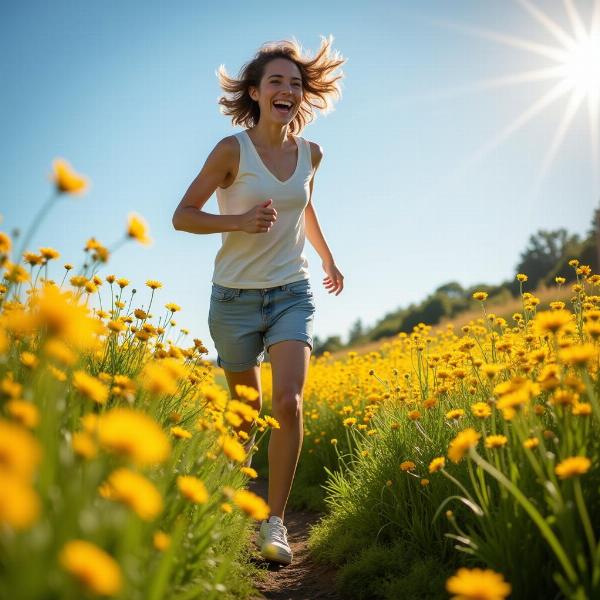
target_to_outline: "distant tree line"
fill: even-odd
[[[314,337],[314,354],[318,355],[326,351],[332,352],[392,336],[402,331],[410,333],[415,325],[421,322],[436,326],[444,317],[452,318],[477,306],[478,302],[471,298],[474,291],[484,291],[488,293],[488,299],[503,302],[519,296],[519,282],[514,278],[495,285],[481,283],[464,289],[459,282],[451,281],[442,285],[418,304],[412,304],[387,314],[371,328],[366,328],[360,318],[356,320],[349,331],[346,344],[338,334],[322,340],[317,336]],[[571,234],[564,228],[552,231],[540,230],[530,236],[527,246],[522,252],[514,272],[528,275],[527,290],[534,290],[541,286],[553,285],[555,276],[565,277],[567,284],[575,280],[574,269],[567,264],[570,259],[577,258],[583,264],[590,265],[594,273],[598,273],[598,223],[600,219],[600,209],[595,209],[591,226],[584,239],[577,234]]]

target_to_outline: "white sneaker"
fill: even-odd
[[[284,526],[281,518],[277,516],[271,516],[268,521],[263,519],[258,536],[258,543],[260,547],[262,557],[269,560],[287,565],[291,563],[293,556],[292,551],[287,541],[287,528]]]

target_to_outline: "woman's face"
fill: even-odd
[[[300,70],[293,61],[282,58],[276,58],[266,64],[259,88],[251,87],[249,91],[251,98],[259,103],[261,118],[268,115],[268,119],[283,124],[291,122],[297,113],[302,100],[302,82]]]

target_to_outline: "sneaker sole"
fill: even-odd
[[[289,565],[292,561],[292,556],[289,557],[281,555],[279,548],[271,544],[265,544],[261,549],[260,553],[262,557],[268,560],[286,565]]]

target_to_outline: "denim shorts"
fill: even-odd
[[[313,322],[315,311],[314,297],[309,279],[303,280],[263,289],[249,289],[225,287],[215,283],[212,286],[208,319],[209,330],[217,351],[217,365],[226,370],[238,372],[260,365],[264,358],[264,352],[274,343],[287,340],[298,340],[306,343],[313,350]]]

